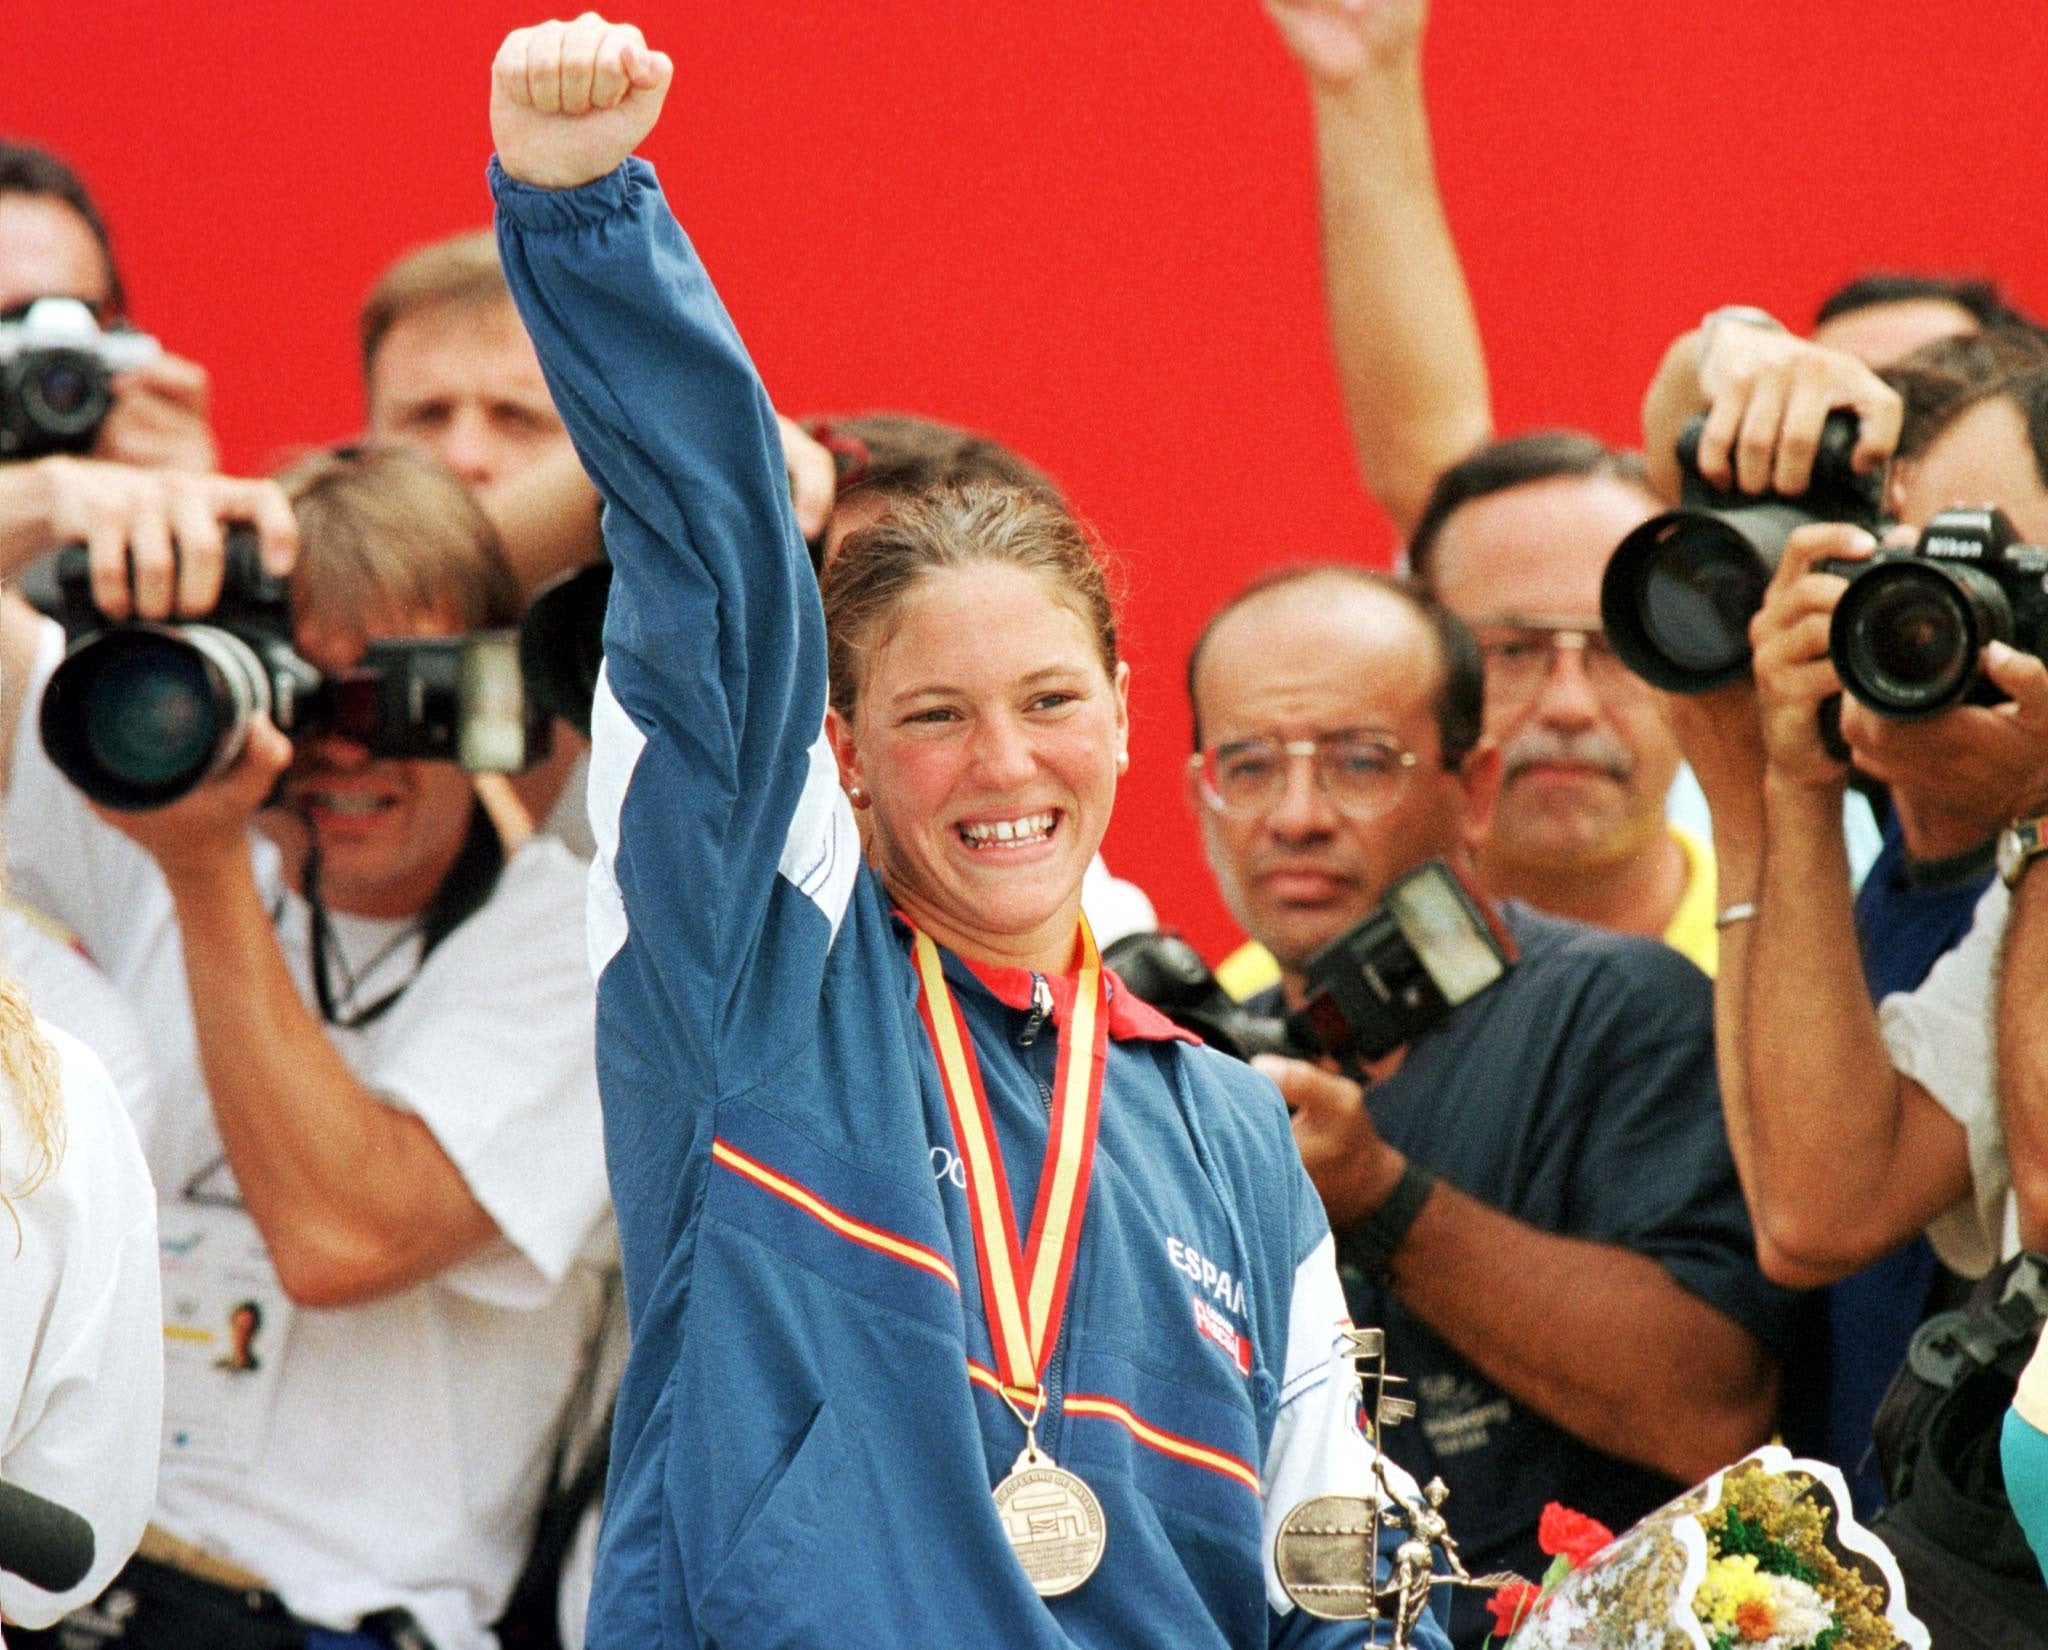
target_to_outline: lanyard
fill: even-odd
[[[1020,1246],[1009,1186],[973,1047],[947,985],[936,945],[920,930],[914,931],[913,958],[921,982],[920,1011],[934,1050],[967,1183],[967,1196],[979,1274],[1004,1398],[1030,1431],[1045,1403],[1041,1378],[1054,1350],[1085,1216],[1107,1055],[1107,998],[1099,951],[1084,917],[1080,924],[1082,960],[1070,1021],[1060,1027],[1048,1140],[1027,1240]]]

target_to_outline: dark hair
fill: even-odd
[[[1817,310],[1814,323],[1817,327],[1839,316],[1892,303],[1933,300],[1951,303],[1969,313],[1981,327],[2031,326],[2033,321],[2006,301],[1992,281],[1983,278],[1932,276],[1886,272],[1871,272],[1853,278],[1826,297]]]
[[[70,166],[51,153],[26,144],[0,139],[0,197],[12,194],[54,199],[73,211],[83,221],[101,251],[108,281],[103,301],[98,307],[103,320],[124,314],[127,298],[106,225],[81,177]]]
[[[898,608],[923,578],[934,571],[984,564],[1013,566],[1045,578],[1055,598],[1068,604],[1090,629],[1106,674],[1114,680],[1118,658],[1114,604],[1098,549],[1088,532],[1061,504],[1028,490],[979,483],[935,490],[899,501],[877,522],[850,535],[822,575],[821,592],[827,627],[830,702],[846,719],[853,717],[871,652],[892,625]]]
[[[1331,562],[1292,566],[1266,573],[1243,588],[1209,618],[1189,655],[1186,668],[1186,686],[1193,725],[1193,744],[1198,750],[1203,742],[1196,683],[1201,659],[1218,628],[1232,613],[1274,592],[1318,579],[1333,579],[1386,593],[1409,606],[1432,634],[1445,671],[1434,708],[1443,766],[1455,772],[1480,740],[1484,713],[1484,660],[1472,631],[1418,579],[1395,576],[1351,564]]]
[[[881,411],[808,421],[812,430],[858,441],[866,450],[866,462],[841,483],[840,503],[865,496],[906,498],[979,484],[1018,490],[1065,508],[1066,500],[1050,477],[1016,452],[985,435],[918,415]]]
[[[1642,488],[1647,493],[1650,484],[1640,455],[1611,448],[1587,433],[1554,428],[1487,443],[1443,471],[1438,477],[1408,540],[1407,553],[1411,573],[1426,586],[1434,582],[1434,551],[1445,525],[1459,509],[1480,499],[1526,485],[1561,478],[1610,478]]]
[[[2030,327],[1995,327],[1973,334],[1948,337],[1932,341],[1883,369],[1879,375],[1902,396],[1905,411],[1895,455],[1909,459],[1919,455],[1964,412],[1984,401],[2008,395],[2025,411],[2027,406],[2017,390],[2024,380],[2048,370],[2048,336]],[[2036,462],[2043,463],[2043,452],[2037,442]]]

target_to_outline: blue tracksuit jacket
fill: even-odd
[[[592,1646],[923,1647],[927,1650],[1356,1645],[1360,1632],[1294,1612],[1270,1575],[1271,1529],[1306,1495],[1365,1487],[1369,1461],[1335,1343],[1343,1309],[1326,1226],[1271,1085],[1243,1066],[1166,1036],[1134,1001],[1116,1000],[1093,1187],[1039,1437],[1102,1500],[1109,1537],[1101,1569],[1073,1594],[1041,1601],[1006,1545],[989,1494],[1023,1447],[1020,1424],[983,1382],[993,1362],[943,1089],[919,1018],[905,935],[867,868],[821,732],[826,693],[822,610],[792,518],[775,416],[742,346],[644,162],[570,192],[535,191],[492,171],[505,271],[584,463],[602,490],[615,575],[595,723],[591,802],[600,853],[590,899],[606,1135],[635,1341],[620,1400],[590,1639]],[[948,974],[977,1050],[1017,1208],[1030,1208],[1045,1142],[1055,1039],[1030,1022],[1028,979],[978,974],[948,956]]]

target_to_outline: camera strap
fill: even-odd
[[[473,800],[469,827],[462,847],[422,914],[419,922],[420,952],[412,972],[405,981],[363,1008],[346,1014],[338,1012],[329,963],[332,946],[331,924],[320,891],[321,852],[316,833],[303,870],[304,896],[308,904],[311,962],[316,998],[324,1023],[346,1031],[369,1026],[389,1011],[409,988],[434,949],[486,903],[506,863],[503,845],[482,804]]]

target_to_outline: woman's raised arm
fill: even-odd
[[[650,1046],[649,1016],[658,1023],[668,1100],[717,1088],[720,1040],[735,1035],[734,994],[748,976],[774,975],[788,1014],[816,983],[790,964],[806,952],[821,961],[859,858],[820,729],[826,700],[823,626],[814,579],[793,518],[775,414],[727,314],[635,147],[653,126],[672,77],[668,58],[645,48],[638,31],[587,17],[514,33],[493,67],[494,190],[504,271],[583,464],[605,497],[605,536],[615,570],[594,728],[591,805],[602,870],[611,872],[618,900],[599,878],[592,897],[593,962],[601,972],[600,1014]],[[603,989],[624,949],[634,953],[627,996],[644,995],[644,1013]]]

